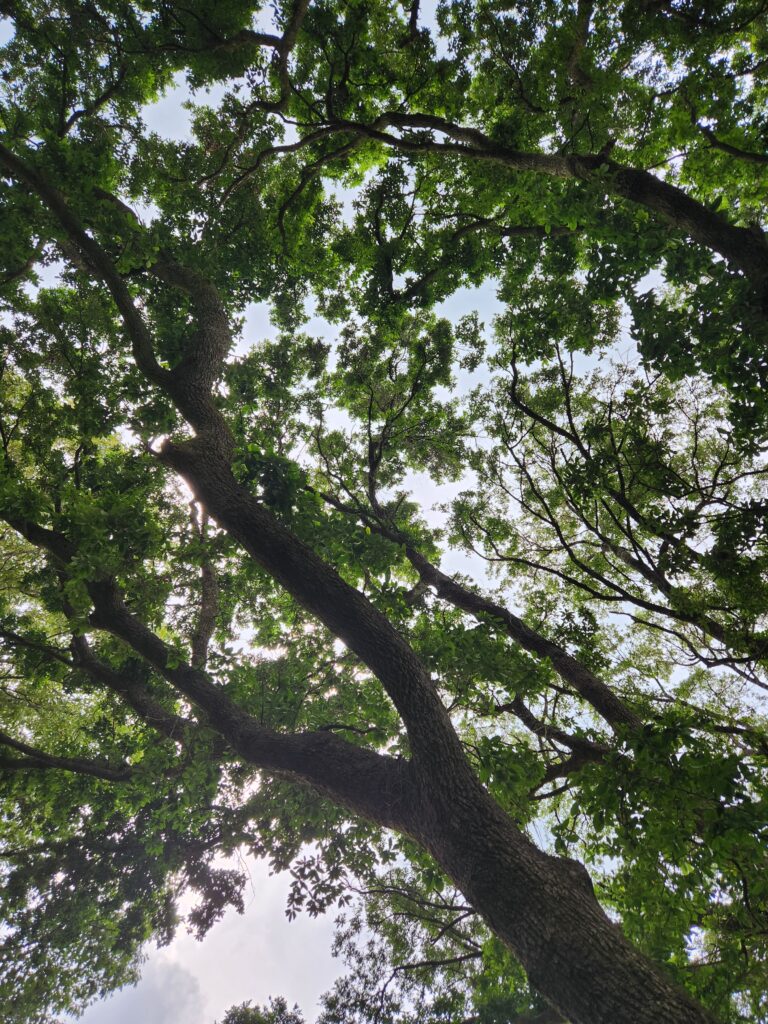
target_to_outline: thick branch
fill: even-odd
[[[501,711],[511,710],[521,722],[534,734],[545,740],[553,740],[565,746],[586,760],[599,761],[610,752],[610,748],[604,744],[597,743],[586,738],[572,735],[537,718],[519,696],[497,709]]]
[[[753,281],[762,300],[768,281],[768,245],[762,233],[730,224],[723,216],[694,199],[682,190],[646,171],[625,166],[601,154],[560,154],[517,151],[494,142],[477,129],[458,125],[433,115],[391,112],[383,115],[370,125],[340,120],[334,123],[339,131],[358,133],[395,149],[412,154],[435,153],[495,162],[517,171],[527,171],[565,179],[601,182],[607,194],[616,195],[651,211],[672,227],[689,235],[693,240],[721,256]],[[420,136],[392,134],[386,130],[391,127],[413,131],[423,130],[429,133]],[[452,141],[435,141],[432,132],[439,132]]]
[[[507,609],[467,589],[427,561],[419,552],[406,550],[407,555],[424,580],[435,589],[439,597],[482,619],[489,616],[501,623],[508,634],[526,650],[550,661],[555,671],[613,727],[628,727],[633,730],[641,729],[642,720],[604,683],[580,662],[557,644],[531,628]]]
[[[768,154],[755,152],[742,149],[732,145],[718,138],[711,129],[696,122],[697,127],[707,139],[712,147],[737,158],[763,166],[768,165]]]
[[[131,768],[127,765],[116,768],[103,762],[82,758],[65,757],[49,754],[25,743],[17,740],[5,733],[0,732],[0,744],[15,750],[25,755],[22,759],[0,756],[0,768],[6,770],[47,769],[57,769],[91,776],[112,782],[128,781],[131,775]]]
[[[89,674],[92,678],[106,686],[122,697],[125,701],[141,718],[145,722],[175,742],[183,742],[190,729],[196,729],[195,723],[184,717],[167,711],[153,698],[145,686],[126,672],[118,672],[93,654],[84,636],[75,636],[72,640],[72,648],[76,666]]]
[[[208,511],[233,538],[301,604],[359,656],[382,683],[404,721],[415,758],[437,758],[468,772],[458,738],[427,670],[408,643],[364,595],[344,581],[337,572],[286,528],[235,480],[228,465],[195,441],[179,445],[165,443],[160,457],[184,477]]]
[[[226,51],[244,46],[264,46],[274,50],[276,59],[275,63],[279,85],[279,98],[275,101],[254,101],[252,105],[257,109],[278,113],[284,109],[290,97],[291,89],[288,60],[297,40],[299,32],[309,7],[310,0],[298,0],[282,36],[278,37],[273,34],[244,29],[228,40],[223,40],[211,49]]]
[[[204,711],[210,723],[240,757],[257,767],[312,786],[330,796],[337,802],[379,824],[395,827],[406,832],[410,831],[413,794],[407,764],[356,746],[327,731],[291,735],[279,734],[262,726],[256,719],[235,703],[201,670],[179,660],[178,655],[128,609],[114,583],[91,583],[89,590],[95,607],[91,619],[95,627],[107,630],[127,644],[180,692]]]
[[[165,383],[168,373],[158,363],[154,354],[150,333],[123,280],[111,260],[94,239],[85,230],[72,212],[64,196],[47,182],[15,153],[0,142],[0,162],[15,179],[29,188],[42,202],[54,216],[70,240],[77,248],[96,276],[105,283],[121,315],[131,342],[136,363],[149,380],[155,383]]]
[[[318,789],[338,803],[379,824],[394,827],[406,833],[412,831],[415,800],[408,762],[386,757],[348,742],[328,730],[286,736],[265,728],[256,719],[235,703],[201,670],[183,662],[174,651],[129,610],[113,581],[91,582],[88,589],[95,608],[91,616],[93,625],[118,637],[206,715],[209,722],[238,756],[259,768]],[[54,554],[64,571],[75,552],[71,544],[59,533],[25,521],[11,523],[32,543]],[[80,643],[78,656],[87,670],[141,704],[146,699],[140,690],[126,690],[125,681],[90,656],[87,647]],[[155,707],[145,705],[144,710],[150,722]],[[174,715],[167,724],[172,732],[177,720]]]
[[[209,644],[214,633],[218,611],[219,586],[215,570],[210,560],[204,556],[201,562],[201,590],[198,617],[191,645],[192,654],[191,663],[193,667],[204,669],[207,660]],[[197,532],[200,543],[205,545],[206,535],[207,513],[203,512],[202,521],[198,520],[197,507],[193,501],[191,505],[191,515],[193,526]]]
[[[380,519],[365,517],[362,510],[354,510],[355,514],[362,515],[370,528],[396,543],[404,545],[406,556],[420,575],[421,583],[434,588],[438,596],[459,608],[485,620],[489,617],[498,621],[510,637],[531,653],[549,660],[556,672],[612,726],[636,730],[642,727],[642,721],[612,690],[580,662],[557,644],[531,628],[507,609],[462,586],[435,566],[415,548],[407,536]],[[345,511],[351,511],[327,494],[322,496]]]
[[[594,5],[591,0],[579,0],[575,19],[573,44],[566,64],[569,78],[573,86],[585,88],[591,85],[592,81],[590,77],[581,66],[581,59],[587,47],[589,36],[590,22],[592,18]]]

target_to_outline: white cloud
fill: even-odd
[[[222,1019],[228,1007],[245,1002],[266,1003],[269,996],[283,995],[289,1004],[299,1003],[308,1021],[314,1020],[320,995],[329,988],[343,967],[330,954],[333,931],[333,913],[314,920],[304,915],[289,923],[285,915],[289,879],[287,875],[271,876],[265,863],[247,859],[251,882],[243,916],[231,910],[200,943],[182,931],[168,948],[151,953],[138,986],[127,988],[88,1009],[79,1024],[211,1024]]]
[[[192,972],[166,955],[159,953],[152,957],[146,965],[140,982],[137,986],[124,988],[106,1000],[91,1007],[80,1020],[85,1024],[183,1024],[212,1024],[198,980]]]

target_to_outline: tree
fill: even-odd
[[[443,3],[432,13],[383,1],[276,4],[41,1],[2,4],[12,34],[2,53],[2,534],[2,949],[0,989],[20,1022],[79,1005],[136,975],[143,943],[173,935],[180,889],[201,895],[187,922],[201,935],[242,895],[242,875],[216,858],[246,847],[295,873],[293,909],[324,910],[354,882],[439,912],[424,934],[378,928],[386,957],[439,940],[464,942],[483,1012],[600,1024],[766,1020],[765,721],[766,408],[765,71],[768,29],[761,2]],[[183,76],[198,93],[189,138],[175,143],[145,130],[142,108]],[[463,287],[494,281],[504,308],[490,334],[473,314],[449,321],[438,305]],[[422,481],[463,483],[444,524],[427,519],[414,498]],[[244,351],[239,332],[250,302],[269,302],[278,335]],[[414,997],[439,1019],[478,1002],[443,1000],[439,974],[432,990],[406,991],[392,1012],[410,1014]],[[449,573],[440,558],[461,547],[488,557],[499,578]],[[605,368],[626,326],[639,346],[643,366]],[[457,900],[480,920],[439,932]],[[332,343],[303,330],[311,310],[333,325]],[[389,884],[405,858],[415,878]],[[279,1004],[236,1017],[290,1013]],[[588,353],[590,379],[573,370]]]
[[[303,1018],[297,1010],[289,1010],[284,999],[270,1000],[270,1005],[266,1007],[252,1006],[248,1003],[242,1004],[229,1010],[225,1016],[222,1024],[303,1024]]]

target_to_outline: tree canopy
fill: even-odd
[[[444,1],[428,8],[384,0],[184,0],[2,0],[0,64],[0,907],[0,998],[17,1024],[41,1022],[136,978],[147,942],[168,942],[183,924],[202,937],[230,906],[242,910],[245,879],[232,855],[246,849],[294,875],[289,913],[344,908],[337,942],[350,970],[325,997],[321,1024],[473,1021],[485,1024],[700,1024],[768,1021],[768,732],[768,540],[768,246],[764,232],[768,166],[768,6],[761,0]],[[189,131],[179,142],[146,128],[151,103],[186,87]],[[233,1007],[226,1024],[301,1021],[280,997],[266,1007]],[[272,328],[259,338],[248,324],[268,307]],[[198,903],[183,919],[177,901],[191,889]]]

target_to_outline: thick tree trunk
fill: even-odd
[[[442,766],[435,766],[431,772],[421,774],[422,801],[419,838],[491,928],[521,962],[533,986],[573,1024],[712,1024],[713,1018],[625,939],[619,927],[610,921],[595,898],[586,870],[577,862],[544,854],[529,841],[474,779],[447,792],[441,784]]]
[[[369,602],[280,524],[234,481],[227,465],[205,451],[199,440],[181,446],[165,445],[162,458],[185,477],[210,514],[301,603],[338,636],[377,674],[403,717],[412,744],[412,806],[398,805],[403,820],[382,822],[413,837],[425,847],[526,969],[533,986],[573,1024],[711,1024],[712,1018],[627,941],[598,905],[585,869],[574,861],[550,856],[537,849],[483,788],[465,757],[460,742],[426,672],[407,643]],[[369,799],[363,813],[378,819]],[[333,797],[333,787],[324,790]]]

